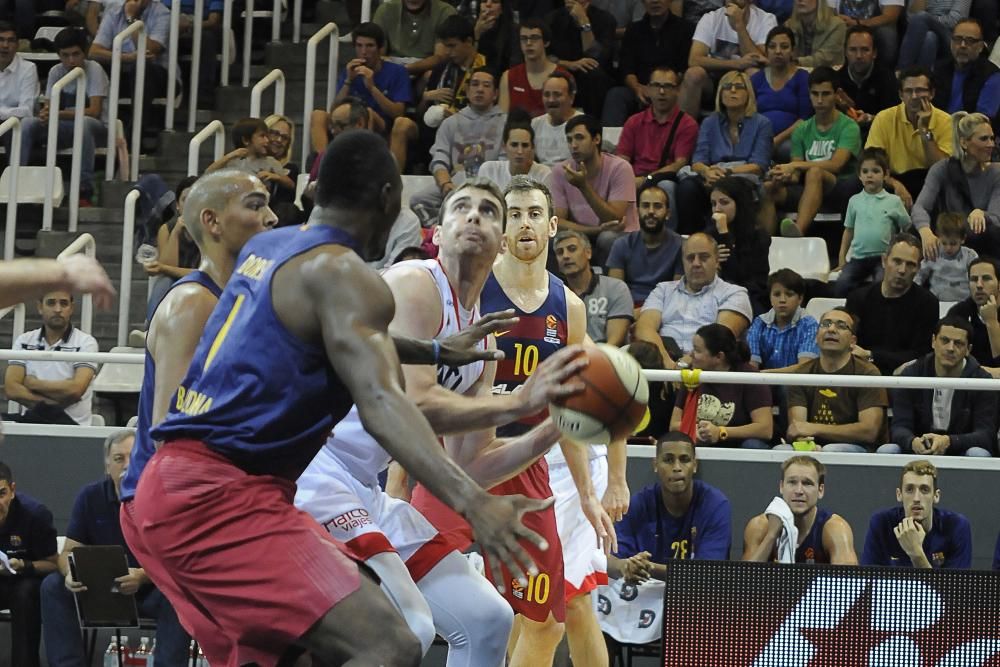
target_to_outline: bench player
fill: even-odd
[[[450,642],[448,665],[502,666],[512,621],[511,607],[468,562],[412,505],[383,493],[378,484],[378,474],[388,466],[389,456],[364,430],[353,408],[299,479],[295,505],[308,512],[369,565],[427,650],[437,633]],[[407,395],[412,397],[457,463],[478,483],[488,488],[516,474],[544,453],[560,436],[549,419],[519,438],[497,441],[494,426],[543,411],[550,401],[577,389],[560,383],[585,363],[573,358],[577,350],[569,348],[541,365],[520,393],[504,396],[492,396],[495,362],[480,362],[456,368],[444,365],[403,365]],[[471,178],[450,193],[443,204],[434,239],[440,250],[436,259],[411,261],[394,265],[382,274],[398,306],[389,330],[396,335],[421,338],[456,334],[479,318],[479,296],[501,246],[505,216],[504,197],[491,181]]]
[[[400,388],[398,360],[442,359],[454,363],[468,356],[436,341],[396,341],[395,347],[385,331],[395,308],[386,284],[362,262],[380,255],[400,205],[401,182],[383,141],[369,132],[353,131],[338,137],[325,154],[316,197],[321,211],[307,226],[281,229],[247,242],[165,419],[151,434],[164,442],[144,470],[132,504],[134,522],[143,535],[136,554],[198,639],[220,631],[233,643],[226,655],[208,656],[213,664],[234,665],[255,662],[264,667],[287,661],[306,650],[322,663],[414,665],[420,662],[420,645],[387,599],[318,523],[293,507],[294,481],[316,453],[333,426],[356,403],[365,428],[411,472],[463,513],[477,531],[485,549],[504,562],[531,562],[517,539],[538,543],[542,539],[521,524],[521,516],[548,504],[523,498],[497,499],[483,492],[442,453],[425,421]]]

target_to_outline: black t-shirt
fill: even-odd
[[[931,338],[933,329],[939,318],[938,298],[922,287],[915,284],[903,295],[897,298],[885,298],[881,291],[881,283],[874,283],[856,290],[847,297],[846,307],[849,311],[858,315],[860,320],[857,336],[858,345],[872,352],[875,364],[883,375],[890,376],[897,367],[905,362],[918,358],[931,351]]]
[[[651,72],[655,66],[665,65],[677,72],[684,72],[687,68],[691,40],[693,33],[690,25],[681,18],[668,14],[668,18],[658,31],[653,28],[647,15],[627,27],[622,43],[622,50],[620,56],[620,70],[623,78],[629,74],[635,75],[642,84],[648,83]]]
[[[883,110],[899,104],[898,84],[891,69],[883,67],[876,61],[873,70],[867,79],[862,82],[860,86],[852,80],[846,65],[837,72],[838,86],[853,100],[858,110],[874,115]]]
[[[57,553],[57,534],[54,527],[52,514],[43,504],[24,493],[17,492],[10,506],[6,522],[0,528],[0,549],[10,558],[33,560],[42,560]]]

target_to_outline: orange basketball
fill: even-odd
[[[585,384],[585,391],[550,404],[550,413],[556,425],[564,435],[583,444],[605,444],[632,434],[645,416],[648,400],[648,384],[637,361],[625,351],[606,343],[585,347],[589,362],[587,366],[570,380]]]

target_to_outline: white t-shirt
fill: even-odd
[[[569,159],[571,155],[565,134],[566,122],[559,125],[552,125],[548,114],[543,114],[532,119],[532,126],[535,136],[534,140],[536,160],[545,165],[552,167]],[[575,110],[572,117],[579,114]]]
[[[512,180],[512,176],[510,172],[509,161],[505,160],[491,160],[483,163],[479,168],[478,177],[489,179],[497,185],[501,191],[505,190]],[[551,173],[551,168],[536,161],[532,165],[527,176],[535,181],[549,186],[549,180]]]
[[[711,57],[721,59],[740,59],[739,40],[737,34],[730,25],[724,7],[706,14],[699,20],[694,33],[693,39],[709,47]],[[748,32],[755,44],[764,44],[768,33],[771,29],[777,26],[777,21],[775,16],[751,4],[750,9],[750,16],[747,27]]]
[[[98,352],[98,345],[94,337],[74,327],[67,338],[62,339],[50,346],[42,334],[41,328],[21,334],[14,342],[12,350],[54,351],[73,352]],[[25,374],[44,380],[58,381],[73,379],[77,368],[84,367],[97,371],[97,363],[82,361],[59,361],[11,360],[8,365],[17,365],[25,367]],[[65,408],[65,412],[80,425],[90,425],[92,412],[92,389],[89,384],[80,401]]]
[[[85,96],[87,105],[90,97],[104,97],[101,113],[101,123],[107,124],[108,112],[109,78],[101,65],[95,61],[88,59],[84,61],[84,70],[87,78]],[[46,88],[46,95],[51,97],[53,86],[70,70],[60,63],[49,69]],[[69,98],[63,108],[71,108],[75,103],[75,97],[77,81],[75,79],[61,91],[64,98]]]

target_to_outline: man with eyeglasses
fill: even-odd
[[[993,392],[952,389],[892,389],[893,415],[891,441],[878,449],[879,453],[913,453],[923,455],[948,455],[990,457],[996,449],[997,399]],[[903,377],[935,377],[987,379],[992,378],[970,354],[973,330],[968,321],[958,316],[949,316],[937,322],[932,339],[933,352],[917,360],[902,371]]]
[[[872,123],[865,148],[879,147],[885,149],[889,157],[891,177],[885,182],[903,201],[907,209],[912,207],[913,200],[922,187],[929,167],[939,161],[950,157],[953,151],[953,142],[951,120],[947,113],[933,105],[935,90],[930,72],[919,66],[905,69],[899,76],[900,104],[878,113]]]
[[[873,451],[887,436],[885,418],[888,400],[885,389],[877,387],[844,387],[830,386],[788,387],[788,429],[785,437],[789,444],[777,448],[791,448],[793,443],[812,442],[817,450],[860,453]],[[856,343],[857,316],[844,307],[839,307],[822,314],[815,339],[821,356],[792,368],[792,372],[821,375],[849,375],[880,376],[880,372],[873,364],[852,354],[852,348]]]
[[[986,58],[982,27],[976,19],[968,18],[956,24],[951,37],[950,48],[951,58],[940,61],[934,67],[935,105],[951,114],[960,110],[981,112],[992,119],[1000,108],[1000,69]]]

